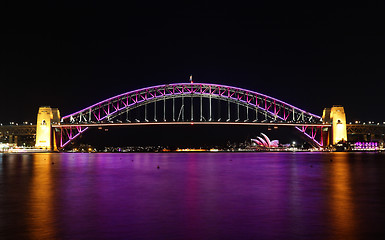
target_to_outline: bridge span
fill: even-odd
[[[221,125],[250,125],[261,126],[261,125],[294,127],[304,135],[315,147],[322,147],[347,139],[345,114],[342,107],[334,107],[330,109],[325,109],[322,117],[299,108],[276,98],[254,91],[236,87],[217,84],[203,83],[175,83],[148,87],[131,91],[106,99],[61,118],[58,109],[42,108],[38,116],[36,136],[36,147],[62,149],[91,127],[157,125],[187,125],[191,124],[202,125],[212,124]]]
[[[30,146],[35,145],[36,139],[36,131],[37,125],[25,125],[19,124],[17,125],[13,124],[11,125],[0,125],[0,142],[17,144],[19,146]],[[252,123],[248,122],[244,123],[243,122],[239,123],[207,122],[174,122],[176,123],[168,122],[145,122],[141,123],[111,123],[89,124],[82,124],[77,127],[98,127],[105,128],[119,126],[134,126],[157,125],[192,125],[219,124],[217,125],[226,124],[231,124],[249,126],[264,126],[271,127],[269,126],[295,127],[299,127],[303,126],[298,124],[274,123]],[[365,123],[365,124],[346,124],[348,141],[384,141],[385,135],[385,124],[370,124]],[[74,125],[58,124],[54,124],[51,126],[55,129],[75,127]],[[319,124],[310,124],[307,126],[321,127]],[[323,127],[331,127],[331,124],[322,124]]]
[[[236,87],[217,84],[197,83],[174,83],[154,86],[131,91],[107,99],[71,114],[64,116],[58,124],[53,126],[61,131],[56,131],[60,137],[60,148],[64,147],[70,142],[94,124],[112,124],[123,127],[123,123],[130,124],[156,124],[162,122],[166,124],[197,124],[271,124],[291,124],[308,137],[312,143],[319,147],[323,145],[321,135],[322,122],[320,116],[308,112],[278,99],[253,91]]]
[[[232,125],[255,126],[276,126],[295,127],[306,136],[315,147],[322,147],[322,128],[331,127],[331,124],[324,124],[290,123],[284,123],[262,122],[221,122],[217,121],[207,122],[202,122],[196,121],[198,122],[145,122],[115,123],[92,123],[70,124],[55,124],[51,126],[56,130],[60,129],[60,146],[63,147],[69,143],[73,139],[77,137],[86,130],[91,127],[100,127],[104,128],[108,127],[131,126],[142,126],[165,125]],[[64,143],[63,139],[68,139]],[[321,139],[320,142],[316,139]]]

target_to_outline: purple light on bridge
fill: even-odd
[[[247,98],[250,94],[262,97],[287,106],[298,111],[303,112],[318,119],[321,119],[321,117],[317,115],[313,114],[280,100],[261,93],[241,88],[230,86],[217,84],[197,83],[175,83],[171,84],[158,85],[139,89],[120,94],[104,100],[94,104],[88,107],[71,114],[62,117],[62,120],[66,119],[77,114],[84,112],[90,109],[120,98],[126,96],[136,93],[145,92],[150,92],[149,90],[164,88],[170,86],[174,87],[178,86],[182,86],[182,92],[179,88],[175,88],[179,91],[179,94],[184,94],[184,90],[190,93],[195,93],[198,91],[192,91],[192,85],[199,86],[201,90],[203,86],[209,86],[209,92],[207,93],[207,88],[201,93],[202,95],[206,94],[211,94],[220,96],[224,96],[223,93],[214,94],[211,90],[212,87],[216,87],[220,89],[230,89],[235,90],[233,94],[226,97],[233,99],[241,101],[248,104],[252,103],[248,99],[244,100],[239,99],[239,97],[233,97],[235,92],[243,92],[247,93]],[[174,92],[168,94],[164,93],[157,91],[162,95],[158,96],[154,96],[153,98],[157,98],[162,97],[168,95],[178,95],[174,88]],[[271,106],[272,102],[268,108],[266,105],[264,109],[256,104],[252,104],[253,105],[258,107],[261,109],[268,110]],[[148,100],[143,98],[143,99],[135,102],[136,104]],[[128,106],[120,108],[125,110]],[[118,111],[119,109],[116,109],[114,112]]]
[[[302,124],[308,124],[321,123],[321,117],[303,110],[278,99],[250,90],[225,85],[201,83],[175,83],[153,86],[131,91],[106,99],[74,113],[64,116],[58,126],[63,125],[80,125],[87,123],[88,126],[99,123],[105,119],[113,118],[121,112],[127,110],[127,112],[133,108],[160,100],[173,99],[185,96],[193,96],[192,94],[210,99],[210,120],[211,118],[211,97],[218,99],[223,100],[238,104],[238,118],[235,122],[239,121],[239,106],[255,109],[256,119],[257,117],[257,109],[266,114],[265,121],[267,121],[267,115],[273,121]],[[322,138],[320,143],[315,139],[317,132],[313,127],[307,129],[307,127],[296,128],[300,131],[318,146],[322,146]],[[61,146],[65,146],[72,140],[81,134],[85,129],[72,136],[68,134],[68,140],[61,140]],[[71,126],[63,126],[62,128],[70,128],[70,133],[72,134]],[[307,133],[306,130],[311,130],[311,133]]]

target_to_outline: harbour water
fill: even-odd
[[[68,153],[0,154],[0,239],[210,239],[379,239],[385,237],[385,154],[381,153],[303,153],[96,153],[92,154]]]

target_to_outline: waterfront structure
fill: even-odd
[[[277,140],[270,140],[266,134],[262,133],[261,132],[262,137],[257,136],[257,139],[251,139],[251,141],[255,143],[258,147],[267,148],[277,148],[279,145],[279,141]]]
[[[56,108],[52,108],[48,106],[44,106],[39,108],[38,117],[37,115],[36,134],[36,142],[35,147],[40,149],[44,149],[51,150],[52,148],[57,151],[56,141],[54,141],[55,137],[55,135],[53,131],[52,130],[52,124],[57,124],[60,120],[60,113],[58,109]]]
[[[74,113],[64,116],[59,124],[52,125],[61,137],[58,144],[62,149],[90,127],[133,125],[188,124],[213,124],[252,125],[276,125],[296,127],[315,147],[322,147],[321,129],[330,125],[322,123],[320,116],[308,112],[278,99],[253,91],[236,87],[217,84],[197,83],[186,83],[166,84],[149,87],[127,92],[104,100]]]
[[[334,106],[329,110],[325,109],[323,118],[280,100],[255,91],[229,86],[217,84],[191,83],[181,83],[158,85],[131,91],[112,97],[61,118],[60,123],[52,125],[57,135],[58,147],[62,149],[90,127],[122,126],[127,125],[160,125],[164,124],[175,125],[185,124],[248,125],[289,126],[293,127],[303,134],[314,147],[322,148],[347,140],[347,127],[345,113],[342,106]]]
[[[326,138],[325,140],[327,141],[326,145],[335,145],[340,142],[346,142],[347,140],[347,128],[346,117],[344,109],[342,106],[337,105],[330,108],[325,108],[323,112],[323,116],[322,118],[324,123],[330,124],[332,125],[331,130],[330,132],[329,129],[325,129],[326,134]]]
[[[26,135],[34,138],[36,133],[36,147],[51,150],[62,149],[90,127],[96,127],[100,128],[112,126],[150,125],[237,125],[287,126],[296,128],[315,147],[326,147],[336,144],[341,141],[345,141],[353,137],[355,141],[372,141],[384,136],[385,132],[385,124],[361,123],[347,124],[344,110],[342,106],[336,106],[324,109],[323,117],[313,114],[277,99],[254,91],[225,85],[197,83],[190,82],[154,86],[131,91],[104,100],[74,113],[67,115],[60,119],[59,109],[47,107],[40,107],[36,125],[0,125],[0,138],[3,142],[16,143],[19,137]]]
[[[34,146],[35,144],[36,126],[34,123],[33,125],[25,122],[21,124],[20,124],[13,122],[10,124],[6,125],[0,124],[0,142],[6,143],[15,144],[19,146]]]

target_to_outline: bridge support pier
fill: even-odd
[[[58,109],[56,108],[52,108],[48,106],[44,106],[39,108],[39,111],[37,117],[36,134],[36,138],[35,147],[37,148],[57,151],[56,141],[54,133],[51,126],[52,124],[60,122],[60,113]]]
[[[344,108],[341,106],[336,105],[331,108],[325,108],[323,112],[323,116],[322,118],[324,123],[327,123],[332,125],[331,129],[326,129],[328,130],[323,131],[324,136],[323,137],[325,146],[334,145],[335,145],[342,141],[342,142],[347,141],[346,114],[345,116]]]

